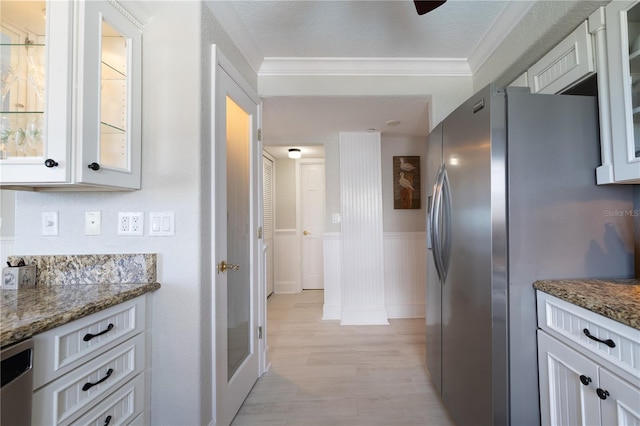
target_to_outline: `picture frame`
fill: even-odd
[[[393,156],[393,167],[394,209],[421,209],[420,169],[420,156]]]

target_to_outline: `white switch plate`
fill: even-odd
[[[339,213],[335,213],[333,214],[332,215],[332,223],[336,224],[341,222],[341,215]]]
[[[101,211],[85,211],[85,235],[101,235]]]
[[[58,212],[56,211],[54,212],[43,212],[41,218],[42,216],[42,230],[41,234],[45,236],[58,236]]]
[[[118,229],[117,231],[118,235],[136,236],[140,236],[144,235],[144,212],[118,212]]]
[[[148,236],[171,236],[175,235],[175,219],[174,212],[149,212],[149,225]]]

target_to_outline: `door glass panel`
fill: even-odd
[[[631,147],[632,157],[640,158],[640,3],[629,10],[627,14],[627,25],[628,31],[630,78],[629,83],[631,86],[631,91],[633,123],[633,131],[634,135],[633,146]]]
[[[110,168],[129,170],[129,160],[127,126],[127,64],[129,41],[111,25],[103,20],[102,27],[101,50],[101,78],[100,127],[100,165]]]
[[[0,22],[0,62],[1,84],[0,121],[0,160],[15,159],[26,157],[42,157],[44,152],[45,136],[44,122],[46,54],[46,3],[42,1],[3,1]]]
[[[237,269],[231,268],[227,270],[227,298],[228,378],[230,379],[250,353],[250,312],[250,242],[250,168],[249,156],[251,119],[249,115],[228,96],[226,101],[227,155],[227,248],[228,262],[233,265],[239,265]]]

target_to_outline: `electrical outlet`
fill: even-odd
[[[118,235],[144,235],[144,212],[118,212]]]

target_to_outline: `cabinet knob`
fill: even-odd
[[[599,398],[603,400],[604,400],[609,396],[610,396],[609,392],[600,388],[597,388],[596,392]]]
[[[57,162],[52,159],[47,159],[44,161],[44,165],[49,168],[51,168],[55,167],[59,165],[58,162]]]
[[[89,170],[90,169],[96,171],[100,169],[100,165],[98,163],[94,162],[88,165]]]
[[[583,385],[588,386],[590,382],[591,384],[592,379],[591,378],[584,375],[580,375],[580,380]]]

